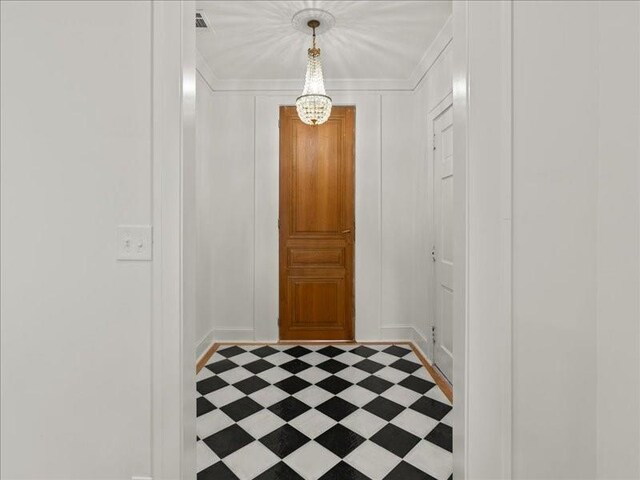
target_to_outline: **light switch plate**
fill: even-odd
[[[150,261],[152,258],[152,225],[119,225],[117,228],[117,259],[128,261]]]

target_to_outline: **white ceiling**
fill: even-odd
[[[407,82],[417,74],[426,52],[451,15],[451,1],[261,1],[207,1],[197,1],[197,9],[203,10],[210,23],[209,30],[199,31],[197,37],[200,65],[205,64],[209,78],[223,86],[295,83],[302,84],[306,65],[306,51],[312,38],[292,28],[291,19],[298,10],[312,7],[327,10],[337,19],[334,28],[318,37],[318,45],[322,50],[323,68],[328,84],[339,82],[390,83]]]

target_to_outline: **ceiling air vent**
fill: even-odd
[[[209,28],[209,22],[203,12],[196,12],[196,28],[205,29]]]

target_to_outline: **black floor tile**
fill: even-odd
[[[438,480],[426,473],[420,470],[406,462],[402,461],[383,479],[386,480]]]
[[[412,390],[418,393],[423,394],[425,393],[435,386],[435,383],[417,377],[413,375],[409,375],[398,384],[404,387]]]
[[[203,442],[217,454],[221,459],[254,441],[254,438],[236,424],[234,424],[204,439]]]
[[[232,346],[228,347],[224,347],[219,349],[217,353],[218,353],[224,357],[229,358],[246,352],[246,350],[238,346]]]
[[[336,424],[322,434],[315,438],[315,441],[323,446],[341,458],[345,457],[366,440],[363,437],[340,424]]]
[[[405,456],[420,440],[420,438],[392,424],[388,424],[371,437],[370,440],[401,458]]]
[[[258,376],[254,375],[238,382],[233,385],[236,388],[241,391],[246,395],[249,395],[270,385],[269,383]]]
[[[341,354],[345,352],[346,351],[335,347],[331,345],[330,345],[317,350],[318,354],[319,353],[332,358]]]
[[[277,387],[281,389],[291,395],[295,394],[299,391],[305,389],[312,384],[305,380],[295,376],[292,376],[285,379],[274,384]]]
[[[221,407],[221,410],[228,416],[236,422],[238,422],[247,417],[263,409],[263,407],[249,397],[244,397]]]
[[[363,357],[367,358],[377,353],[379,351],[372,348],[362,345],[359,346],[351,350],[351,353],[353,353]]]
[[[338,397],[332,397],[332,398],[317,406],[316,409],[337,421],[341,420],[355,411],[358,407]]]
[[[260,439],[260,442],[281,458],[284,458],[311,440],[308,437],[287,423],[281,427],[268,434]]]
[[[284,350],[285,353],[294,357],[298,358],[302,356],[306,355],[311,352],[311,350],[303,346],[298,345],[294,347],[290,348]]]
[[[450,426],[440,423],[425,437],[425,440],[435,444],[448,451],[452,452],[452,429]]]
[[[274,365],[267,361],[263,359],[257,360],[244,365],[244,368],[255,374],[258,374],[274,367]]]
[[[349,465],[343,461],[342,461],[335,466],[320,478],[319,480],[371,480],[370,478],[360,472]]]
[[[383,352],[389,354],[399,357],[403,357],[405,356],[409,353],[411,353],[411,349],[398,346],[399,345],[393,345],[383,350]]]
[[[368,373],[373,374],[378,371],[385,367],[383,365],[369,359],[365,359],[353,365],[353,366]]]
[[[241,480],[222,462],[220,461],[197,473],[197,480]]]
[[[281,401],[276,403],[268,408],[271,411],[287,422],[291,420],[310,409],[311,407],[294,397],[290,396]]]
[[[253,480],[305,480],[287,465],[281,461],[258,476]]]
[[[251,353],[262,358],[264,358],[274,354],[278,352],[279,350],[267,345],[266,345],[253,350],[251,350]]]
[[[227,359],[217,361],[213,363],[206,365],[205,369],[206,368],[212,372],[212,373],[219,374],[229,370],[237,367],[238,365]]]
[[[451,411],[452,407],[436,400],[432,399],[428,397],[422,397],[409,407],[410,408],[432,418],[439,421],[450,411]]]
[[[382,393],[392,386],[394,384],[382,378],[380,378],[373,375],[364,379],[357,384],[358,385],[371,391],[378,394]]]
[[[217,376],[213,376],[206,379],[197,382],[196,386],[197,390],[201,395],[205,395],[221,388],[229,384],[221,378]]]
[[[204,397],[198,397],[197,400],[197,412],[196,412],[198,417],[203,415],[211,411],[216,409],[216,407]]]
[[[400,359],[389,365],[389,366],[407,373],[412,373],[421,368],[423,368],[421,364],[420,364],[403,359]]]
[[[332,375],[315,384],[320,387],[334,394],[334,395],[339,393],[354,384],[345,380],[339,377]]]
[[[322,369],[330,373],[334,374],[348,367],[348,365],[334,359],[330,359],[317,365],[317,367]]]
[[[312,366],[307,363],[298,359],[294,359],[279,366],[293,374],[296,374],[307,369]]]
[[[376,415],[385,420],[390,421],[406,408],[405,407],[383,397],[377,397],[363,407],[367,411]]]

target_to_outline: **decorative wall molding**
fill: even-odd
[[[405,79],[325,79],[325,85],[328,91],[414,91],[420,84],[426,74],[452,40],[452,19],[450,16],[436,37],[427,49],[409,78]],[[304,78],[290,79],[220,79],[205,58],[198,51],[196,65],[199,72],[214,92],[271,91],[301,91],[304,83]]]

